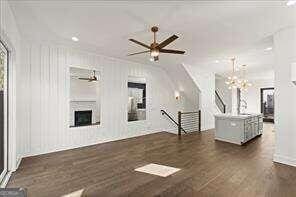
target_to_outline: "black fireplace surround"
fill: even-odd
[[[80,126],[91,125],[92,123],[92,110],[86,110],[84,111],[75,111],[75,126]]]

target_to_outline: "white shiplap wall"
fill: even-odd
[[[39,154],[78,147],[146,134],[166,130],[175,131],[174,125],[161,115],[160,110],[164,109],[175,116],[182,107],[174,98],[175,84],[168,76],[164,70],[158,67],[144,65],[140,64],[74,50],[58,46],[29,42],[26,41],[22,43],[22,58],[20,71],[18,76],[18,85],[19,89],[18,94],[17,110],[18,116],[17,129],[21,134],[17,149],[18,156],[26,156]],[[101,125],[97,126],[74,128],[68,128],[69,92],[69,65],[90,68],[95,68],[101,72]],[[147,82],[147,120],[138,122],[127,123],[127,118],[127,82],[128,76],[145,77]]]

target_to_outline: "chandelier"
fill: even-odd
[[[246,91],[247,91],[248,87],[250,87],[253,85],[249,82],[248,81],[245,76],[246,74],[246,65],[242,65],[242,79],[239,81],[240,85],[240,89]]]
[[[231,76],[228,77],[226,82],[224,82],[228,85],[228,89],[234,89],[239,88],[240,84],[240,80],[238,78],[235,74],[235,58],[233,58],[231,59],[232,63],[232,72]]]
[[[0,51],[0,66],[4,65],[5,53],[2,51]]]

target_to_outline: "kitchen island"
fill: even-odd
[[[218,114],[216,115],[215,116],[215,140],[218,140],[236,144],[241,145],[254,138],[259,135],[262,135],[263,127],[263,119],[261,114],[241,114],[237,115],[225,114]]]

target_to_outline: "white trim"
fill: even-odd
[[[77,130],[81,131],[82,130],[91,128],[92,129],[100,129],[101,128],[101,124],[86,125],[80,126],[75,126],[71,127],[70,124],[69,125],[68,129],[71,130]]]
[[[22,157],[20,158],[19,159],[16,164],[16,167],[13,171],[13,172],[17,170],[19,167],[21,163],[22,159]]]
[[[210,128],[206,129],[208,128],[201,128],[201,132],[205,132],[210,130],[214,130],[216,128],[214,127]],[[201,123],[202,125],[202,122]]]
[[[3,103],[4,101],[3,108],[3,116],[4,120],[3,121],[4,125],[3,130],[4,134],[3,137],[4,143],[0,145],[3,146],[4,146],[4,157],[3,155],[4,163],[4,167],[2,172],[1,173],[0,178],[0,182],[3,178],[3,181],[8,171],[8,147],[9,146],[8,139],[8,114],[8,98],[7,100],[8,93],[7,95],[8,87],[8,79],[7,81],[8,73],[8,68],[9,58],[9,53],[8,49],[4,46],[4,43],[0,43],[0,47],[1,51],[5,53],[4,66],[4,72],[3,91]]]
[[[276,154],[274,154],[273,159],[274,162],[279,163],[280,163],[296,167],[296,158],[286,157],[288,156],[283,156]]]
[[[176,128],[172,128],[174,129],[160,129],[164,132],[166,132],[172,134],[177,135],[178,133]]]
[[[4,178],[0,185],[0,188],[5,188],[6,187],[8,182],[10,178],[12,173],[10,172],[8,172]]]
[[[28,153],[23,156],[23,158],[35,156],[39,155],[43,155],[47,154],[52,153],[63,151],[76,149],[86,147],[102,144],[111,142],[115,142],[117,141],[129,139],[133,138],[140,137],[148,135],[156,134],[157,133],[165,132],[167,131],[157,130],[150,130],[149,133],[144,133],[138,132],[140,133],[136,135],[132,135],[118,138],[114,139],[110,139],[102,141],[98,141],[93,143],[87,144],[80,144],[74,145],[64,148],[60,148],[49,150],[44,151],[42,152],[32,153]],[[80,128],[78,127],[73,127],[76,128]]]
[[[1,40],[7,48],[8,50],[8,70],[9,68],[8,77],[9,81],[8,82],[9,86],[8,97],[8,109],[9,113],[7,118],[8,118],[8,150],[8,164],[7,168],[9,174],[9,171],[14,171],[16,168],[16,115],[16,96],[15,98],[16,92],[16,76],[15,78],[16,73],[15,71],[17,62],[16,57],[16,52],[15,48],[6,34],[3,32],[0,37]],[[1,27],[0,30],[2,30]]]

